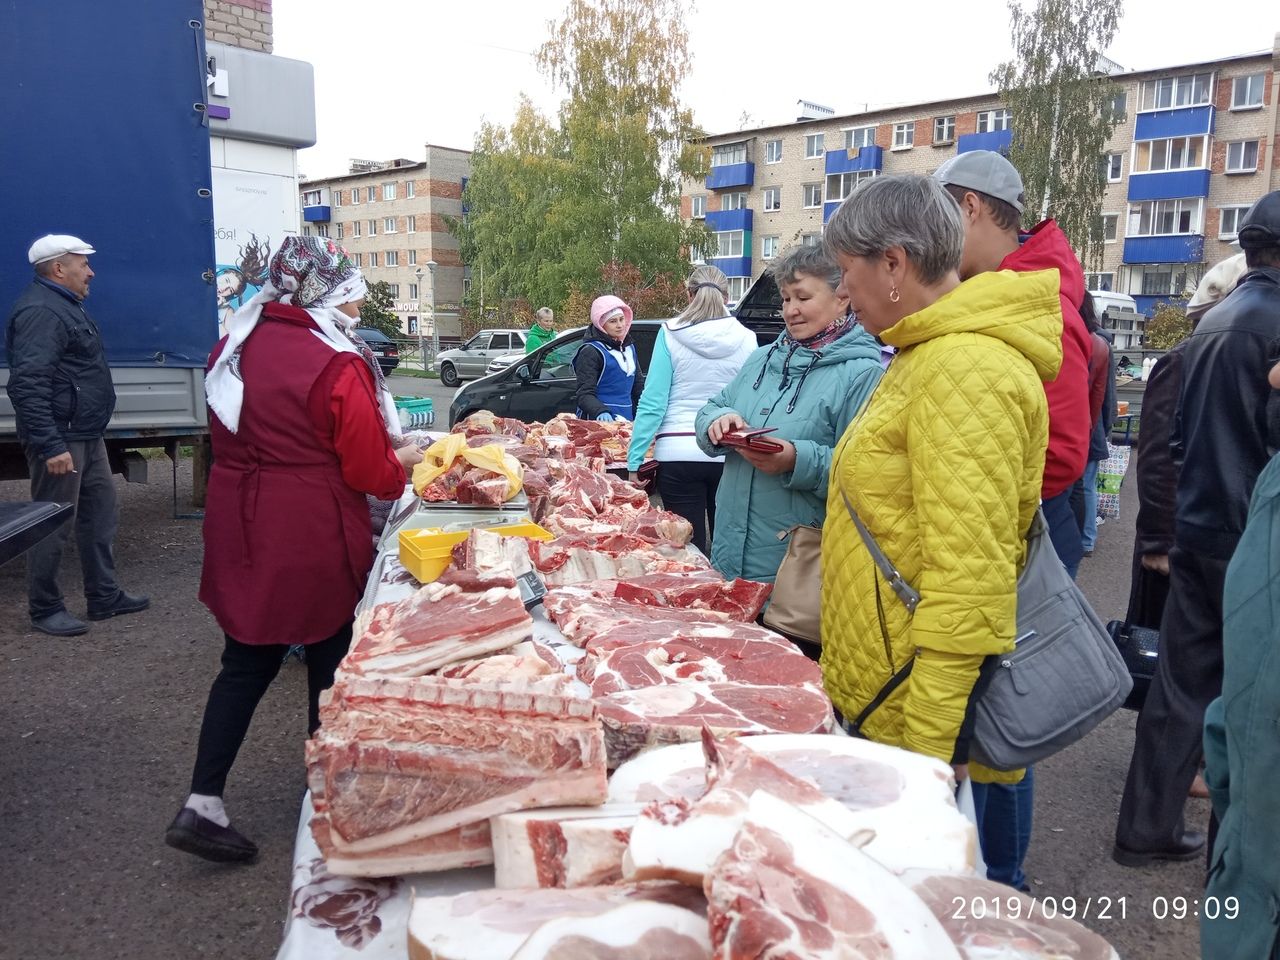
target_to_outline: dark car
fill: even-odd
[[[450,427],[471,414],[482,410],[528,422],[549,420],[558,414],[575,410],[576,379],[572,364],[586,329],[578,328],[561,334],[508,368],[461,387],[451,403],[449,421]],[[754,332],[760,345],[770,344],[783,330],[780,295],[772,278],[766,272],[740,301],[735,315],[746,327]],[[636,343],[639,364],[642,370],[647,368],[662,320],[635,320],[630,331]]]
[[[374,328],[360,327],[354,331],[366,342],[377,360],[384,376],[388,375],[399,365],[398,347],[392,339],[382,332]]]

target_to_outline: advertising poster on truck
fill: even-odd
[[[259,172],[213,167],[217,307],[218,323],[216,337],[224,336],[226,322],[235,311],[259,291],[266,281],[267,268],[271,257],[284,237],[297,232],[297,191],[295,178]]]

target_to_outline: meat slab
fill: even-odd
[[[816,960],[868,957],[901,960],[958,960],[961,956],[948,934],[923,901],[892,874],[830,829],[783,801],[759,790],[752,796],[745,819],[728,850],[716,862],[705,882],[710,930],[717,958],[797,957]]]
[[[549,587],[592,580],[626,578],[654,573],[691,571],[710,568],[707,559],[691,548],[665,543],[654,543],[637,537],[615,534],[614,535],[561,537],[547,542],[531,541],[530,552],[535,568]]]
[[[503,683],[522,683],[553,678],[539,687],[546,692],[566,693],[573,681],[562,672],[562,667],[551,648],[534,641],[526,641],[495,654],[454,663],[438,671],[437,676],[480,682]]]
[[[747,622],[755,620],[772,590],[772,585],[739,579],[726,581],[713,570],[697,570],[683,573],[652,574],[634,577],[624,580],[608,580],[590,581],[575,584],[573,596],[623,600],[629,603],[694,610],[708,610],[727,615],[731,619]]]
[[[321,727],[306,746],[308,777],[316,813],[312,831],[335,852],[349,858],[371,854],[380,858],[409,851],[408,845],[505,812],[544,806],[600,804],[606,796],[605,758],[601,728],[591,702],[539,691],[535,682],[526,691],[515,686],[426,677],[409,679],[345,678],[322,696]]]
[[[607,884],[621,881],[623,856],[642,806],[636,804],[607,804],[597,807],[556,808],[524,811],[498,816],[491,821],[495,870],[495,884],[498,888],[571,887]]]
[[[598,916],[624,904],[639,902],[665,903],[699,912],[706,907],[701,893],[679,884],[655,883],[577,888],[573,889],[483,890],[452,896],[414,899],[409,921],[409,960],[510,960],[531,934],[547,922],[561,918]]]
[[[585,507],[578,503],[567,503],[557,507],[551,506],[545,518],[544,527],[559,536],[572,537],[622,534],[657,543],[687,544],[692,536],[692,526],[686,519],[669,511],[628,503],[607,505],[602,511]]]
[[[331,873],[340,876],[388,877],[412,873],[436,872],[492,864],[494,859],[489,820],[468,824],[444,833],[399,845],[384,851],[347,854],[334,844],[327,819],[316,817],[310,824],[313,835]]]
[[[754,625],[730,623],[729,615],[712,611],[659,607],[579,594],[577,586],[564,586],[547,592],[542,603],[549,619],[557,625],[566,638],[580,646],[592,638],[605,636],[612,630],[638,624],[643,625],[643,631],[626,631],[635,639],[673,639],[688,635],[711,636],[781,636]]]
[[[639,902],[624,905],[597,916],[560,918],[547,922],[532,934],[515,954],[511,960],[659,960],[711,960],[712,954],[706,919],[698,913],[669,904]]]

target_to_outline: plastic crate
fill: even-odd
[[[394,403],[399,415],[402,429],[419,429],[433,426],[435,422],[435,415],[433,409],[433,401],[429,398],[418,398],[394,397]]]
[[[467,530],[447,532],[439,528],[420,528],[401,531],[399,535],[399,558],[401,563],[420,583],[430,583],[437,579],[452,562],[452,547],[466,540],[469,534]],[[483,528],[502,535],[525,537],[544,541],[554,539],[553,534],[529,520],[517,523],[497,525]]]

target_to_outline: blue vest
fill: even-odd
[[[632,390],[635,376],[634,371],[638,365],[634,343],[627,344],[623,349],[629,354],[633,368],[633,372],[629,374],[625,372],[614,353],[599,341],[587,340],[583,346],[596,348],[602,355],[603,359],[602,371],[596,387],[596,396],[609,410],[614,416],[634,420],[634,410],[632,398]],[[582,417],[582,412],[579,408],[577,415]]]

